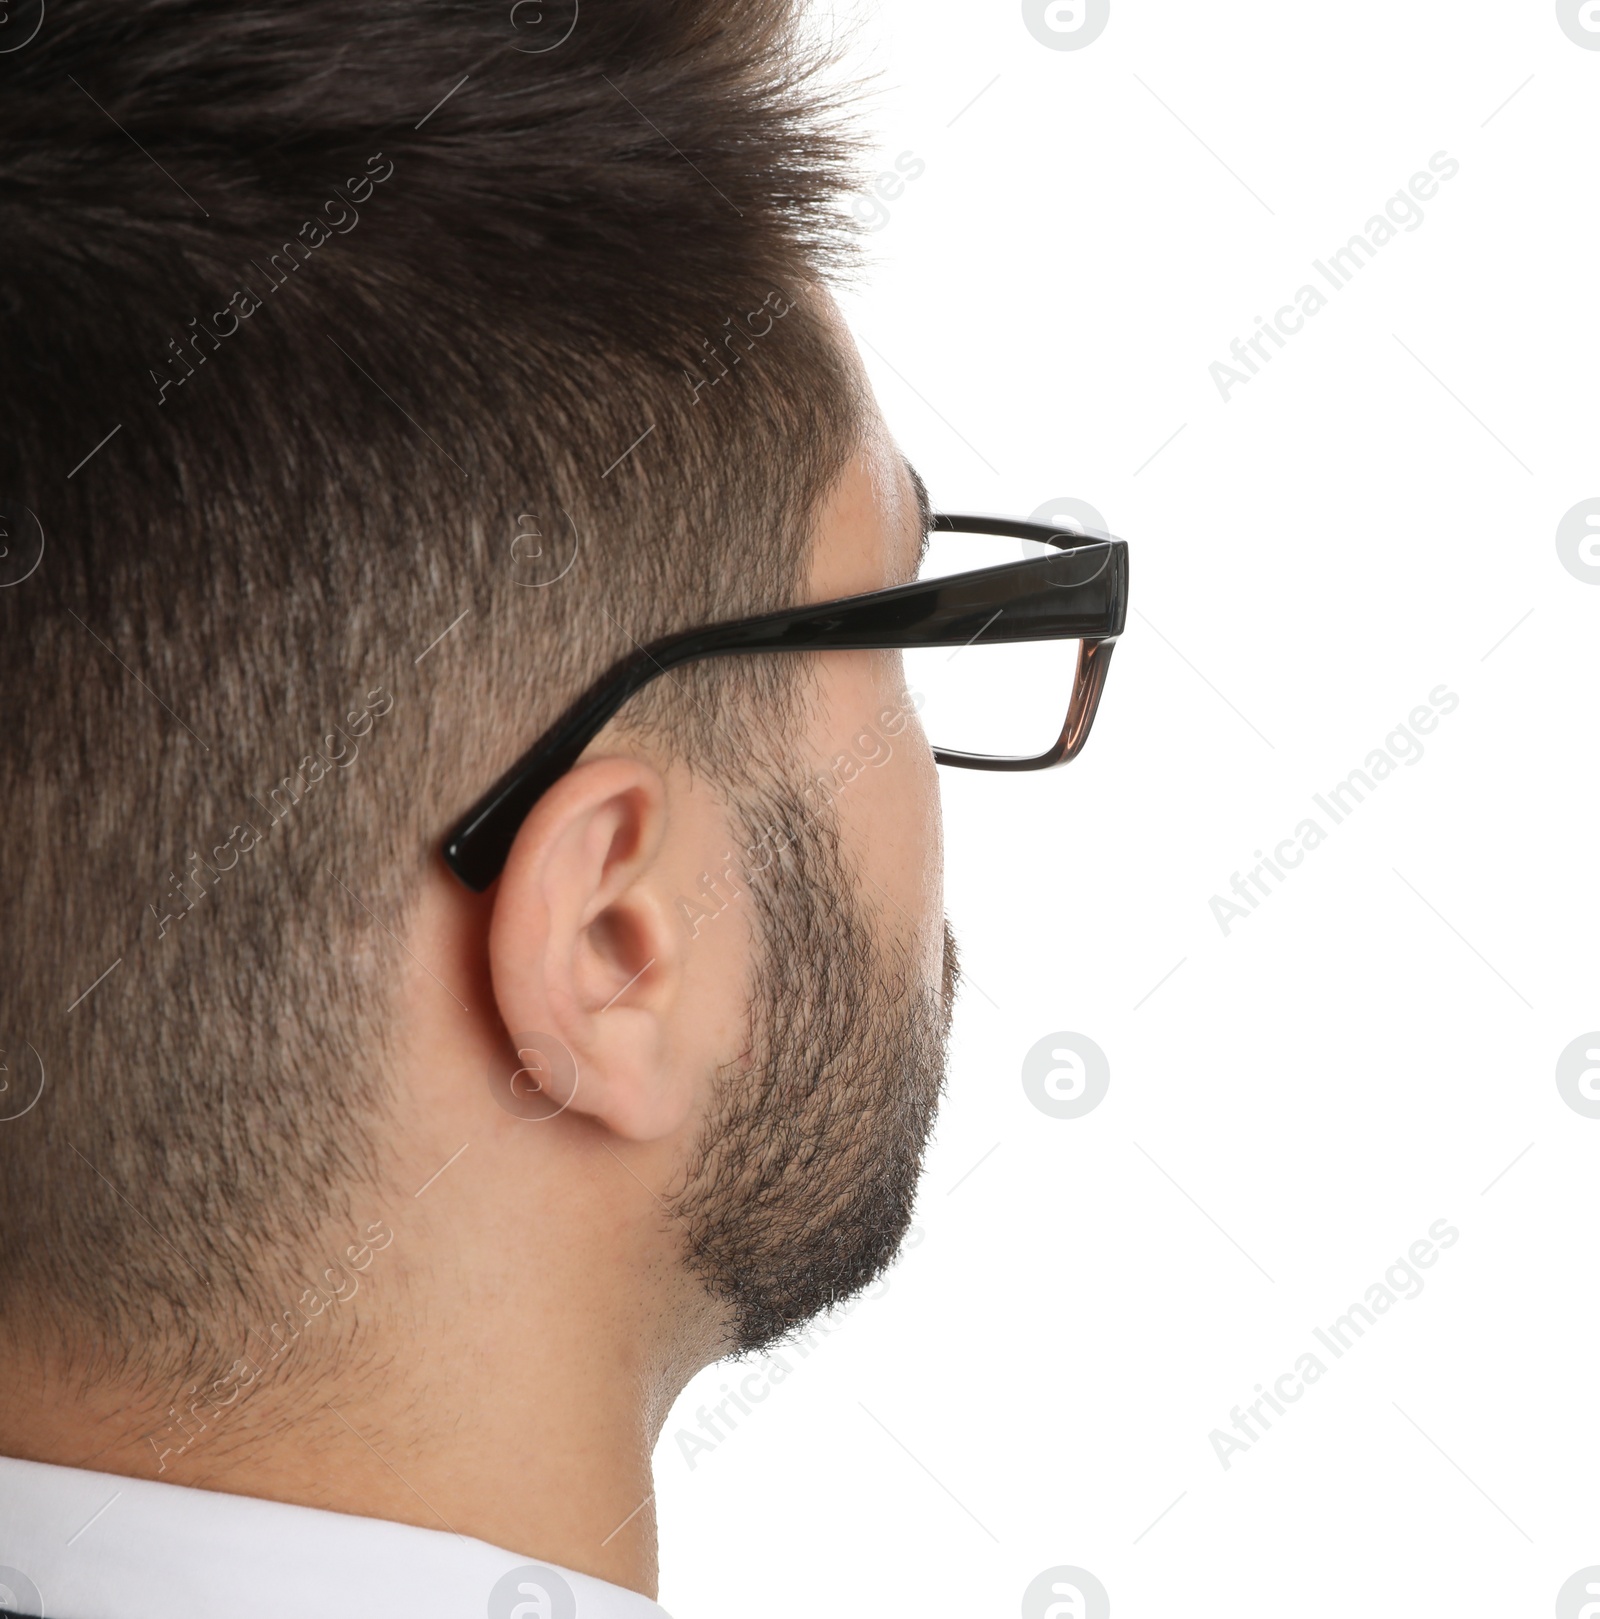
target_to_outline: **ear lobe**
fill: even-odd
[[[668,817],[665,782],[650,764],[627,757],[582,762],[547,791],[525,820],[495,890],[489,937],[490,974],[501,1019],[525,1046],[529,1032],[553,1038],[573,1059],[536,1064],[536,1082],[554,1111],[587,1116],[626,1139],[654,1140],[678,1127],[693,1105],[692,1084],[673,1062],[672,1019],[682,987],[684,942],[658,869]]]

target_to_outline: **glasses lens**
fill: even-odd
[[[966,646],[908,649],[903,654],[907,689],[918,710],[927,739],[935,748],[989,756],[1032,757],[1048,752],[1058,740],[1068,713],[1081,642],[1075,640],[999,643],[985,640],[985,625]],[[938,531],[931,534],[919,578],[925,581],[1036,557],[1060,556],[1058,548],[1039,543],[978,534]]]

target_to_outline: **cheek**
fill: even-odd
[[[885,711],[899,712],[904,682],[897,653],[844,654],[824,685],[827,738],[817,737],[834,779],[849,775],[834,800],[846,849],[864,879],[862,899],[878,917],[883,934],[903,941],[935,984],[942,968],[942,825],[937,771],[928,742],[915,715],[908,713],[897,731],[881,722]]]
[[[936,985],[941,978],[943,945],[943,850],[941,805],[937,768],[922,729],[914,717],[894,741],[894,754],[876,774],[882,778],[881,801],[874,805],[874,855],[879,867],[878,879],[893,897],[896,905],[886,907],[886,922],[910,925],[914,934],[914,947],[928,982]]]

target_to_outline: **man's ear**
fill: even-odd
[[[626,1140],[656,1140],[679,1128],[694,1105],[694,1086],[673,1043],[676,1004],[683,990],[684,943],[658,861],[666,835],[667,791],[660,773],[645,761],[611,756],[578,764],[547,790],[524,821],[494,893],[489,935],[490,970],[497,1006],[508,1032],[551,1035],[569,1050],[576,1066],[575,1076],[539,1067],[539,1083],[556,1107],[588,1116]]]

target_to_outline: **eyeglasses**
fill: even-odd
[[[500,875],[520,826],[538,799],[563,775],[632,695],[675,667],[707,657],[784,651],[901,650],[908,678],[899,723],[908,711],[918,712],[938,763],[987,770],[1038,770],[1066,763],[1081,751],[1098,708],[1115,639],[1124,629],[1128,590],[1128,545],[1120,539],[1066,532],[1033,522],[986,515],[934,515],[919,577],[909,584],[671,634],[622,658],[584,692],[450,830],[444,846],[445,861],[467,887],[482,892]]]

